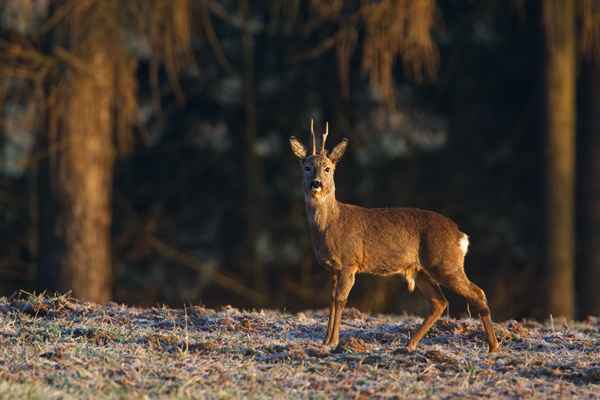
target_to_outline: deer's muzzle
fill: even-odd
[[[317,180],[315,180],[311,182],[310,187],[313,192],[317,192],[322,190],[323,189],[323,185],[321,181]]]

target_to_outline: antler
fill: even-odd
[[[311,131],[313,146],[313,150],[312,154],[316,156],[316,140],[314,130],[314,122],[312,118],[311,120]],[[323,135],[322,144],[319,154],[325,154],[325,144],[328,134],[328,121],[326,124],[326,131]]]
[[[320,153],[323,154],[325,154],[325,144],[328,134],[328,121],[326,124],[326,131],[323,135],[322,145]]]
[[[313,127],[313,119],[311,119],[311,132],[312,136],[313,146],[312,154],[315,155],[316,155],[316,141],[314,132]]]

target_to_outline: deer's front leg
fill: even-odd
[[[330,313],[328,325],[327,332],[325,339],[323,343],[324,345],[328,345],[331,339],[332,335],[333,327],[335,312],[335,300],[337,288],[338,280],[338,273],[333,271],[332,272],[332,282],[330,298]]]
[[[330,325],[334,325],[329,343],[332,346],[336,346],[339,341],[339,329],[342,312],[346,304],[349,293],[355,281],[355,271],[345,271],[343,270],[338,273],[339,274],[337,286],[335,293],[334,305],[335,311],[330,319]],[[331,323],[333,318],[333,324]]]

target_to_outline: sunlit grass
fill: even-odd
[[[0,399],[67,399],[71,398],[130,399],[155,398],[176,399],[213,398],[217,399],[260,398],[417,398],[476,397],[513,398],[537,393],[552,397],[568,394],[591,398],[600,395],[600,375],[598,325],[591,322],[580,322],[560,332],[540,324],[497,323],[496,332],[503,346],[500,354],[488,354],[486,342],[478,320],[442,318],[414,352],[405,352],[404,345],[422,319],[413,317],[369,316],[350,309],[342,323],[341,336],[346,348],[334,350],[321,345],[326,322],[325,313],[306,312],[296,315],[275,311],[249,312],[228,308],[218,311],[196,306],[180,310],[167,308],[138,309],[115,305],[82,304],[67,298],[31,296],[23,300],[0,300]]]

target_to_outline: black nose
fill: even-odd
[[[323,185],[319,180],[315,180],[311,182],[311,187],[316,188],[322,188],[323,186]]]

